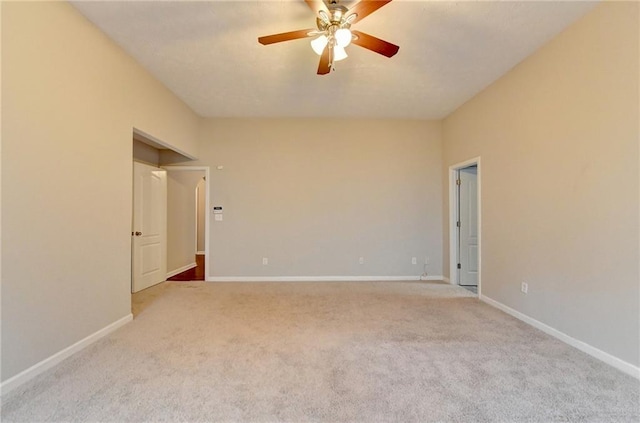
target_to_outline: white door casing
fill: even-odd
[[[146,164],[134,162],[133,201],[132,246],[132,292],[137,292],[164,281],[166,277],[166,222],[167,184],[166,171]]]
[[[460,182],[458,186],[459,200],[459,216],[458,220],[459,224],[459,259],[458,284],[465,285],[478,286],[478,214],[477,191],[477,167],[473,166],[460,169],[458,173],[458,177]]]

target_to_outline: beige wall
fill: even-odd
[[[639,88],[638,3],[602,3],[596,9],[454,113],[444,121],[444,167],[477,156],[482,156],[482,291],[484,295],[632,364],[639,365],[639,247],[638,146]],[[528,296],[519,292],[522,280],[529,284]],[[448,237],[444,234],[445,253],[448,249]]]
[[[211,166],[211,206],[222,205],[224,210],[222,223],[211,220],[210,234],[212,251],[210,262],[213,276],[418,276],[423,272],[424,256],[430,256],[429,274],[442,275],[442,242],[441,125],[437,122],[391,120],[267,119],[209,119],[204,122],[200,136],[200,164]],[[411,257],[418,257],[418,265],[411,265]],[[270,259],[267,266],[262,265],[262,257]],[[365,263],[360,266],[358,257],[364,257]],[[216,170],[217,165],[225,166],[223,170]]]
[[[169,171],[167,173],[167,273],[171,272],[191,264],[195,263],[196,245],[196,187],[204,175],[204,171]]]
[[[183,151],[196,155],[197,116],[69,5],[61,2],[2,2],[2,288],[2,381],[7,379],[130,313],[130,248],[132,177],[132,128],[137,128]]]

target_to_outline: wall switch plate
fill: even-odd
[[[525,294],[529,293],[528,292],[528,284],[526,282],[522,282],[521,287],[521,291]]]
[[[215,214],[214,216],[214,220],[217,221],[223,221],[223,215],[221,214]]]
[[[360,265],[364,264],[364,257],[359,257],[359,264],[362,264]]]
[[[264,257],[262,259],[262,264],[264,265],[268,265],[268,258]]]
[[[416,265],[417,263],[417,259],[416,257],[412,257],[411,261],[413,265]]]
[[[430,258],[431,257],[427,256],[425,258],[425,264],[428,265],[430,264]]]

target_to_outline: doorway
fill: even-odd
[[[186,268],[186,270],[178,269],[179,273],[173,272],[168,274],[167,281],[205,281],[206,264],[205,259],[205,234],[206,230],[205,226],[206,206],[205,202],[206,198],[206,179],[201,171],[202,176],[194,172],[197,182],[195,189],[191,191],[195,200],[194,205],[195,216],[193,222],[184,221],[184,225],[180,225],[178,229],[186,232],[181,236],[189,238],[189,225],[194,226],[195,236],[192,237],[195,242],[194,248],[191,252],[195,251],[195,267]],[[175,172],[169,172],[172,183]],[[189,185],[183,193],[183,195],[189,194]],[[189,199],[185,197],[183,205],[188,205]],[[182,178],[183,181],[193,181],[193,178]],[[168,204],[168,208],[171,208],[171,204]],[[189,215],[183,215],[186,219]]]
[[[450,176],[449,191],[450,205],[449,209],[450,233],[450,283],[464,287],[481,297],[481,172],[480,157],[450,166],[449,171]]]
[[[174,281],[188,281],[207,280],[210,271],[209,254],[209,181],[209,167],[203,166],[162,166],[167,171],[168,185],[168,237],[169,241],[167,260],[169,264],[167,276],[167,280]]]

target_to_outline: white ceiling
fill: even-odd
[[[395,0],[356,24],[354,28],[399,45],[399,53],[390,59],[354,45],[347,47],[349,58],[335,64],[335,72],[325,76],[316,75],[318,59],[306,39],[264,46],[256,42],[259,36],[315,27],[314,14],[302,0],[218,1],[202,2],[73,1],[73,5],[200,115],[206,117],[350,117],[438,119],[446,116],[494,81],[592,8],[596,3],[564,1],[534,2],[411,1]],[[349,8],[356,2],[344,0],[342,4]]]

